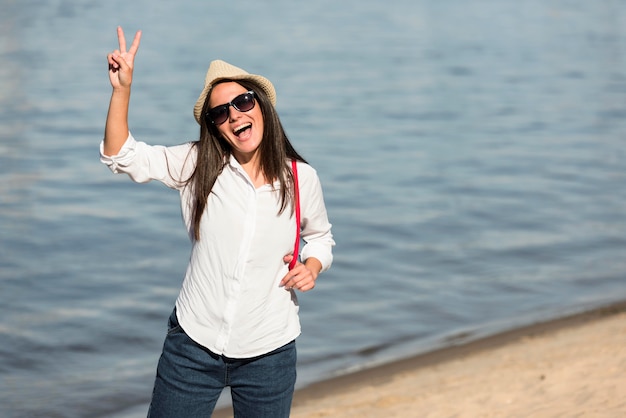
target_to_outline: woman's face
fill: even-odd
[[[264,127],[262,113],[259,105],[255,98],[255,104],[253,108],[246,112],[240,112],[232,106],[228,106],[228,119],[223,123],[216,126],[219,134],[231,144],[234,156],[242,164],[253,160],[257,153],[263,137],[263,131]],[[235,82],[225,82],[218,84],[212,88],[209,101],[209,108],[213,108],[217,106],[229,103],[236,97],[247,92],[247,89]]]

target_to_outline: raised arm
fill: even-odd
[[[128,136],[128,114],[134,62],[135,56],[139,47],[141,36],[141,31],[137,32],[129,49],[127,50],[125,37],[122,28],[118,26],[117,31],[120,48],[107,55],[109,70],[109,77],[112,87],[112,93],[105,128],[103,153],[110,156],[117,154],[120,150]]]

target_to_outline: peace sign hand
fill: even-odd
[[[126,89],[130,88],[132,81],[132,76],[134,65],[134,59],[140,44],[141,35],[141,31],[137,31],[129,50],[126,50],[126,41],[122,27],[118,27],[117,30],[119,45],[119,49],[108,54],[107,57],[109,68],[109,77],[111,84],[114,89],[126,88]]]

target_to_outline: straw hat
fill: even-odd
[[[276,105],[276,95],[274,87],[268,79],[259,75],[250,74],[242,69],[227,63],[221,60],[213,60],[210,65],[206,75],[204,87],[194,107],[194,115],[197,122],[200,123],[202,110],[207,96],[215,83],[225,79],[232,80],[249,80],[258,84],[264,91],[274,106]]]

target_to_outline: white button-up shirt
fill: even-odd
[[[182,216],[193,244],[189,265],[176,304],[179,323],[191,338],[214,353],[233,358],[247,358],[265,354],[295,339],[300,333],[297,298],[294,291],[288,291],[278,285],[289,269],[282,258],[293,251],[296,232],[295,217],[290,205],[279,215],[279,185],[266,185],[256,188],[235,158],[231,157],[212,189],[200,225],[200,240],[194,241],[192,227],[191,189],[183,183],[194,169],[196,148],[190,143],[170,147],[152,146],[135,140],[130,134],[117,156],[105,156],[101,148],[101,161],[116,173],[126,173],[136,182],[159,181],[180,192]],[[305,243],[301,252],[302,260],[313,256],[321,262],[323,271],[330,268],[334,243],[318,176],[311,166],[298,162],[298,169],[301,209],[301,236]]]

